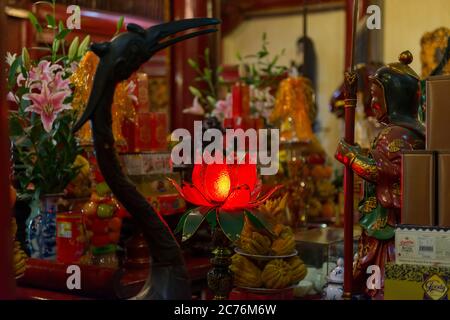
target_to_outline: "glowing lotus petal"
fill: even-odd
[[[251,191],[255,188],[257,181],[257,169],[256,164],[242,163],[244,164],[240,164],[230,165],[233,177],[234,178],[236,179],[235,185],[238,186],[243,185],[247,185]]]
[[[231,192],[229,196],[221,207],[221,209],[226,210],[236,210],[241,208],[245,208],[247,207],[249,202],[250,202],[250,195],[251,191],[247,186],[237,187],[234,191]]]
[[[282,185],[278,185],[272,189],[267,193],[263,196],[254,201],[249,203],[249,208],[254,208],[259,206],[269,199],[274,193],[283,187]]]
[[[201,164],[195,164],[193,169],[192,176],[192,182],[195,187],[199,190],[203,190],[204,188],[203,183],[204,179],[204,175],[206,167],[205,165]],[[205,195],[208,199],[206,192]]]
[[[227,164],[215,164],[211,165],[207,165],[204,175],[203,184],[205,194],[207,194],[212,201],[220,203],[226,200],[230,193],[231,187],[231,181],[229,172]]]
[[[208,201],[205,197],[195,186],[184,183],[182,188],[179,186],[177,182],[172,179],[168,178],[167,178],[172,184],[183,198],[187,201],[193,204],[200,206],[212,207],[213,205],[212,203]]]
[[[247,158],[247,162],[240,164],[231,165],[223,164],[198,164],[194,165],[192,176],[192,184],[184,183],[182,188],[174,181],[170,179],[169,180],[185,200],[199,206],[210,207],[215,207],[220,210],[235,211],[254,208],[258,207],[283,186],[278,186],[274,188],[262,197],[259,197],[261,189],[260,181],[257,178],[257,171],[256,164],[249,163]]]

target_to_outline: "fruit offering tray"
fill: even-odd
[[[268,295],[277,294],[293,290],[302,279],[306,276],[307,270],[303,262],[298,256],[298,252],[294,251],[288,254],[278,256],[270,255],[258,255],[246,253],[239,248],[235,248],[235,254],[232,258],[232,264],[231,269],[234,273],[235,287],[242,291],[262,295]]]
[[[235,247],[234,251],[238,254],[256,260],[267,260],[280,259],[284,259],[294,257],[298,255],[298,251],[296,250],[289,254],[281,255],[275,255],[277,256],[271,255],[259,255],[247,253],[241,249],[237,247]]]
[[[293,285],[285,288],[276,289],[266,288],[258,288],[244,287],[238,286],[237,288],[243,291],[249,292],[250,293],[261,294],[265,295],[266,294],[270,294],[270,295],[274,294],[278,294],[282,292],[293,290],[297,285]]]

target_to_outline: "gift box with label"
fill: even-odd
[[[390,263],[385,265],[384,300],[448,300],[450,281],[450,268],[446,267],[439,267],[415,265],[401,265]]]
[[[450,267],[450,228],[429,227],[409,225],[397,225],[395,231],[395,257],[396,264],[434,266],[441,266]]]
[[[122,125],[122,132],[128,145],[127,152],[163,151],[167,149],[167,141],[168,127],[167,114],[164,112],[149,112],[145,113],[137,113],[135,122],[127,120],[124,121]]]

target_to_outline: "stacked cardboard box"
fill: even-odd
[[[426,88],[426,151],[409,152],[404,154],[402,160],[402,224],[408,224],[426,226],[450,227],[450,135],[448,129],[450,125],[450,76],[437,76],[427,79]]]

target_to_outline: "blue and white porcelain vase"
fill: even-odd
[[[30,217],[27,222],[27,242],[30,255],[31,258],[49,260],[56,260],[56,214],[58,211],[58,203],[63,195],[58,194],[52,195],[44,196],[41,200],[41,204],[39,212],[35,215]]]

